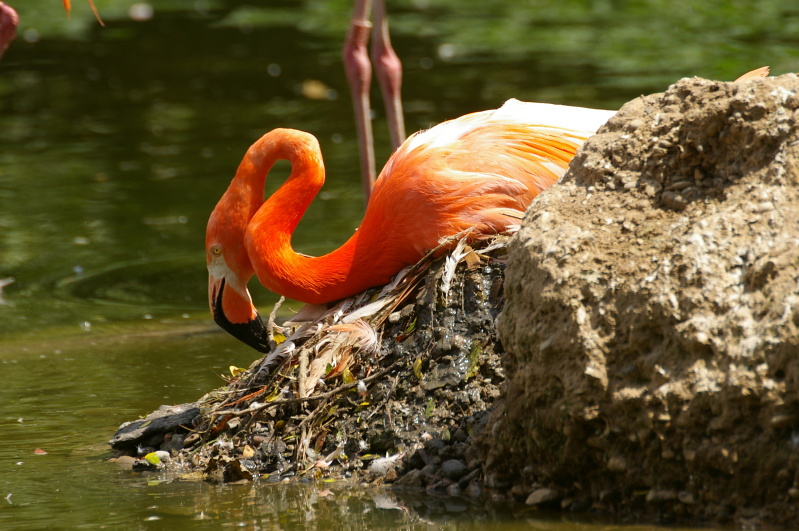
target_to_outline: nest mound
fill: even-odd
[[[246,370],[237,371],[224,387],[208,393],[195,403],[162,407],[144,419],[124,424],[110,442],[116,453],[138,468],[158,467],[180,476],[224,482],[265,478],[276,481],[287,477],[346,478],[378,482],[398,480],[401,485],[453,491],[463,488],[479,491],[480,464],[471,448],[472,437],[487,423],[487,413],[504,379],[494,322],[502,308],[507,236],[502,235],[478,242],[450,242],[451,251],[439,258],[434,251],[382,290],[373,289],[329,307],[307,306],[281,327],[274,324],[277,305],[268,323],[274,349]]]

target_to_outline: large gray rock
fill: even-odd
[[[505,288],[507,303],[499,321],[499,334],[507,352],[508,381],[503,401],[493,414],[486,469],[488,477],[498,485],[539,483],[556,488],[579,506],[622,512],[713,520],[758,518],[795,523],[799,520],[794,504],[799,494],[799,121],[799,76],[789,75],[737,84],[684,78],[663,93],[639,98],[625,105],[579,152],[565,178],[536,200],[511,248]]]

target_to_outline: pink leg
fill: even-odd
[[[371,80],[371,66],[367,52],[367,45],[370,31],[372,26],[369,20],[371,0],[355,0],[355,5],[349,31],[343,48],[343,58],[346,72],[352,95],[358,133],[362,181],[365,198],[367,203],[371,194],[375,178],[375,159],[373,147],[373,140],[369,91]]]
[[[375,0],[372,59],[375,64],[376,74],[381,88],[388,119],[392,145],[393,149],[398,148],[405,139],[405,132],[404,119],[400,92],[402,79],[402,66],[400,60],[391,45],[388,24],[385,7],[385,0]]]
[[[8,5],[0,1],[0,59],[16,35],[16,28],[19,22],[18,14]]]

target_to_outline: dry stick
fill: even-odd
[[[268,319],[267,325],[267,329],[268,339],[270,344],[270,348],[273,349],[277,347],[274,337],[275,321],[277,312],[280,307],[285,300],[285,296],[281,296],[273,308]]]
[[[321,410],[328,404],[329,397],[320,402],[313,411],[307,414],[305,418],[301,421],[297,428],[303,427],[318,415]]]
[[[262,404],[242,410],[217,411],[213,414],[220,416],[224,415],[241,416],[251,413],[257,412],[267,408],[300,403],[325,399],[334,397],[339,394],[350,389],[357,387],[358,382],[354,382],[342,385],[328,392],[312,396],[278,400]],[[365,384],[388,373],[405,360],[400,359],[395,361],[391,365],[380,371],[362,380]]]
[[[306,394],[307,386],[307,381],[308,373],[307,375],[308,365],[308,349],[302,348],[299,353],[298,380],[298,394],[301,396]]]
[[[304,462],[302,456],[306,455],[307,441],[308,436],[307,431],[307,426],[301,426],[300,437],[297,443],[295,455],[295,462],[300,463]]]
[[[329,398],[328,398],[321,401],[313,411],[306,415],[306,416],[295,429],[300,429],[302,434],[301,441],[298,443],[297,448],[296,462],[300,463],[306,460],[302,458],[307,456],[307,449],[310,443],[310,439],[316,434],[313,430],[313,426],[310,425],[310,421],[318,416],[320,412],[325,408],[328,403]]]

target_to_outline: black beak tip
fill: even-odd
[[[213,305],[212,312],[214,320],[221,328],[225,330],[233,336],[261,353],[266,353],[270,352],[268,334],[264,324],[260,316],[256,314],[255,318],[245,323],[233,323],[227,318],[222,309],[222,296],[224,289],[224,280]]]
[[[246,323],[232,323],[220,312],[214,312],[214,319],[217,324],[233,336],[261,353],[266,353],[270,351],[267,331],[263,322],[259,316]]]

